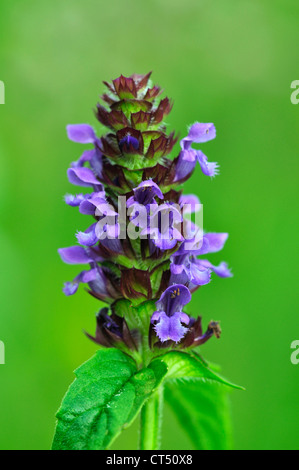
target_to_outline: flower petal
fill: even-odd
[[[199,198],[195,195],[191,194],[189,195],[181,195],[179,199],[179,203],[181,207],[184,211],[184,214],[187,214],[197,212],[200,210],[200,203]]]
[[[112,206],[108,204],[104,197],[103,198],[104,192],[98,192],[100,193],[95,193],[93,196],[88,199],[84,200],[80,205],[79,209],[80,213],[90,215],[95,215],[99,216],[104,214],[106,212],[105,216],[106,215],[111,216],[116,215],[118,214],[114,211]]]
[[[209,232],[204,235],[204,239],[208,240],[209,246],[207,253],[217,252],[223,249],[223,247],[228,237],[228,233],[223,233]]]
[[[169,287],[164,291],[159,300],[156,304],[158,310],[165,311],[169,317],[176,311],[181,311],[183,307],[190,302],[191,298],[191,294],[188,288],[181,284],[176,284]]]
[[[73,207],[79,206],[81,203],[81,202],[85,200],[86,196],[87,195],[82,194],[74,195],[68,194],[64,197],[66,204],[67,204]],[[89,196],[88,194],[87,196]]]
[[[95,154],[96,150],[95,149],[92,149],[84,151],[80,158],[76,161],[74,161],[71,165],[71,167],[83,167],[86,162],[90,162],[93,157]]]
[[[163,238],[160,236],[156,239],[152,239],[153,242],[156,247],[163,251],[170,250],[175,247],[176,243],[177,245],[177,240],[174,238]]]
[[[190,275],[189,270],[185,265],[177,265],[173,263],[171,263],[170,268],[171,274],[169,283],[172,284],[186,284],[188,283],[190,279]]]
[[[67,171],[69,182],[78,186],[95,186],[99,188],[103,188],[103,186],[96,178],[94,174],[90,168],[80,167],[76,167],[78,168],[69,168]]]
[[[191,260],[190,265],[190,282],[196,286],[205,285],[209,283],[211,279],[211,269],[202,265],[199,260],[194,259],[196,260]]]
[[[198,260],[202,266],[203,266],[212,270],[220,277],[224,278],[228,277],[232,277],[233,275],[226,262],[222,262],[217,266],[214,265],[207,260]]]
[[[100,243],[105,249],[109,251],[111,256],[115,255],[116,254],[123,254],[123,250],[122,245],[120,239],[116,238],[110,238],[106,237],[108,238],[100,239]]]
[[[195,162],[197,158],[197,155],[195,150],[191,148],[189,149],[185,149],[180,152],[180,157],[186,162]]]
[[[96,232],[96,223],[94,223],[84,232],[79,231],[76,235],[76,237],[78,241],[81,245],[87,246],[91,246],[95,245],[98,241],[98,238]]]
[[[185,240],[181,245],[179,249],[175,254],[175,255],[180,256],[184,254],[193,254],[200,255],[210,253],[209,248],[209,243],[205,236],[201,237],[197,236],[192,239]]]
[[[203,143],[211,140],[215,138],[216,136],[216,131],[215,127],[213,123],[202,123],[196,122],[196,123],[192,125],[189,129],[188,136],[185,140],[189,139],[194,143]]]
[[[197,151],[197,159],[200,165],[201,169],[204,174],[208,176],[213,177],[219,174],[219,168],[218,163],[214,162],[208,162],[206,155],[204,155],[202,151]]]
[[[77,246],[72,246],[70,247],[62,248],[58,250],[58,252],[64,262],[68,264],[86,264],[91,262],[94,261],[88,254],[83,247]]]
[[[96,137],[95,133],[93,129],[90,125],[84,124],[78,124],[74,125],[68,125],[67,128],[67,134],[69,139],[75,142],[84,144],[93,143],[96,141]]]
[[[102,152],[96,147],[90,158],[90,163],[91,167],[96,175],[100,178],[104,177],[103,176],[102,171],[103,171],[103,167]]]
[[[156,196],[160,199],[164,199],[164,196],[162,192],[157,184],[151,180],[145,180],[140,183],[137,188],[134,188],[134,197],[137,203],[145,205],[150,204],[153,202],[155,196]]]
[[[68,282],[64,283],[63,291],[66,296],[69,296],[74,294],[77,292],[79,285],[79,283],[77,282]]]
[[[87,187],[92,186],[96,186],[103,187],[101,183],[97,180],[94,174],[91,169],[83,167],[77,167],[73,168],[69,168],[67,171],[68,178],[70,182],[71,183],[75,185]]]
[[[175,177],[174,182],[180,181],[184,179],[193,172],[194,169],[196,165],[196,159],[192,160],[190,160],[184,159],[184,153],[180,151],[180,154],[176,163],[175,170]]]
[[[165,312],[160,312],[159,320],[154,327],[157,335],[162,343],[170,339],[175,342],[179,342],[184,336],[189,329],[182,325],[182,321],[186,322],[188,318],[188,324],[189,322],[189,317],[185,314],[180,313],[182,312],[176,312],[170,317],[167,316]]]
[[[87,283],[92,281],[96,279],[97,275],[97,268],[95,268],[87,271],[83,271],[71,282],[66,282],[64,285],[63,292],[68,296],[75,294],[77,291],[80,283]]]
[[[98,267],[97,266],[97,271],[95,277],[88,282],[89,287],[91,288],[94,293],[100,296],[104,296],[105,297],[109,295],[107,289],[107,287],[108,281],[104,272],[102,268]]]

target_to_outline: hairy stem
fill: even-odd
[[[161,385],[151,398],[146,402],[141,411],[140,430],[140,450],[159,450],[160,446],[161,427],[162,423],[163,401],[163,388]]]

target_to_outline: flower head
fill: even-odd
[[[67,171],[69,182],[82,188],[82,192],[65,195],[65,201],[68,206],[77,207],[80,213],[90,220],[76,234],[77,245],[59,249],[59,253],[63,261],[69,264],[85,265],[83,270],[70,282],[65,283],[63,290],[66,295],[73,295],[83,283],[91,295],[110,306],[101,310],[97,316],[97,328],[95,337],[88,336],[102,346],[124,347],[137,350],[150,326],[150,340],[160,347],[190,347],[202,344],[213,335],[219,337],[220,331],[218,322],[210,322],[206,332],[202,332],[201,317],[194,318],[183,311],[195,289],[210,282],[212,271],[222,278],[232,276],[225,262],[213,266],[204,256],[222,250],[228,234],[209,232],[198,238],[200,231],[193,222],[187,220],[186,214],[198,211],[199,201],[196,195],[182,195],[181,184],[189,178],[198,162],[204,175],[214,177],[218,172],[218,163],[208,161],[202,151],[195,148],[195,144],[204,144],[216,137],[215,124],[195,122],[189,129],[188,135],[180,141],[180,151],[176,158],[171,158],[177,138],[174,132],[168,133],[164,121],[174,105],[167,97],[161,98],[162,88],[150,83],[150,74],[143,75],[121,76],[110,83],[104,81],[107,91],[102,96],[102,103],[97,104],[95,115],[106,131],[99,137],[97,129],[87,124],[73,124],[67,126],[67,135],[71,141],[86,146],[80,158],[72,163]],[[144,308],[149,316],[139,319],[139,314],[131,315],[132,310]],[[120,204],[119,197],[124,198],[124,204]],[[186,225],[187,233],[182,230]]]

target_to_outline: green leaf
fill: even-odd
[[[165,384],[165,397],[180,421],[196,449],[226,449],[231,448],[231,433],[228,394],[229,388],[244,389],[225,379],[215,371],[215,366],[211,369],[201,356],[193,351],[189,353],[176,351],[171,351],[153,360],[149,366],[154,370],[159,370],[161,362],[167,366],[167,373],[162,380]]]
[[[127,355],[116,349],[104,349],[97,352],[97,354],[75,371],[76,378],[63,400],[61,407],[57,415],[58,421],[53,444],[53,450],[97,450],[106,449],[113,441],[124,427],[129,426],[135,418],[145,402],[151,395],[166,373],[166,366],[162,363],[154,369],[148,368],[138,371],[135,362]]]
[[[195,449],[200,450],[226,450],[232,448],[232,439],[229,398],[229,389],[225,386],[210,382],[204,384],[201,380],[196,382],[186,382],[178,383],[170,382],[164,387],[165,398],[185,431],[188,435]]]
[[[164,380],[179,380],[177,379],[186,380],[196,380],[217,382],[236,389],[244,390],[243,387],[233,384],[209,368],[206,362],[201,359],[199,355],[191,354],[183,352],[171,351],[153,360],[149,367],[153,369],[154,371],[157,366],[159,367],[159,362],[164,362],[167,367],[167,373]]]

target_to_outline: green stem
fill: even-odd
[[[141,411],[140,432],[140,450],[159,450],[160,446],[160,440],[162,420],[163,402],[163,388],[164,387],[160,386],[150,399],[146,402]]]

